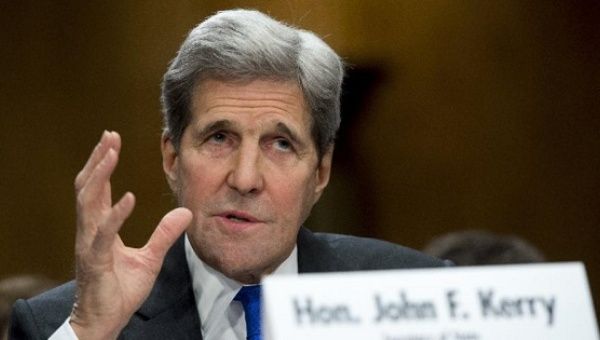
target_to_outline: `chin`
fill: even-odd
[[[228,277],[244,284],[250,284],[259,283],[262,277],[274,271],[286,258],[288,254],[282,254],[280,249],[269,249],[265,247],[250,247],[245,249],[239,245],[230,249],[221,249],[214,254],[210,260],[206,259],[208,264]]]
[[[258,237],[258,240],[248,240],[233,239],[219,235],[205,233],[202,235],[192,235],[191,239],[193,247],[199,257],[206,263],[214,269],[222,273],[226,276],[239,282],[246,284],[258,283],[263,276],[269,274],[277,268],[287,257],[293,247],[282,247],[284,242],[274,244]],[[197,236],[199,242],[192,242]]]
[[[215,262],[211,266],[226,276],[243,284],[252,284],[259,283],[266,270],[266,266],[259,262],[250,262],[248,258],[242,259],[222,257],[217,257]]]

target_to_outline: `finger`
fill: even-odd
[[[99,142],[95,146],[86,163],[82,169],[77,175],[75,181],[75,187],[77,191],[82,188],[84,184],[92,170],[96,167],[97,163],[104,157],[105,152],[109,149],[108,145],[107,140],[109,136],[109,132],[105,130],[102,134]]]
[[[112,208],[106,219],[99,225],[91,248],[96,252],[97,256],[102,256],[109,253],[118,233],[125,221],[131,214],[135,205],[135,197],[131,192],[127,192]]]
[[[99,142],[95,147],[82,170],[77,174],[75,181],[75,188],[77,191],[84,187],[91,174],[100,161],[103,159],[109,149],[114,149],[118,152],[121,147],[121,140],[119,135],[115,132],[104,131]]]
[[[78,200],[79,208],[83,210],[94,209],[98,209],[102,207],[97,205],[103,203],[108,207],[110,207],[111,198],[110,187],[110,178],[118,162],[118,153],[113,149],[109,149],[105,156],[98,164],[83,188],[78,192]]]
[[[110,139],[110,144],[111,148],[112,148],[118,152],[120,152],[121,148],[122,140],[121,142],[121,137],[119,133],[115,131],[111,131],[110,133],[109,131]]]
[[[185,230],[192,220],[192,215],[191,211],[185,208],[177,208],[166,214],[160,222],[147,243],[142,250],[146,252],[150,259],[161,262],[168,250]]]

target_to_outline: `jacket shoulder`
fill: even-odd
[[[313,233],[304,229],[299,236],[299,265],[304,272],[346,271],[398,269],[444,267],[449,263],[424,254],[416,250],[386,241],[369,238],[346,235],[326,233]]]

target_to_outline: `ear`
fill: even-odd
[[[179,159],[178,154],[173,143],[172,138],[168,133],[164,132],[161,139],[161,146],[162,160],[163,170],[165,173],[167,181],[171,190],[175,193],[178,186],[178,165]]]
[[[318,201],[322,194],[324,190],[328,184],[330,177],[332,163],[332,159],[334,147],[332,144],[326,151],[322,157],[320,164],[317,167],[315,177],[316,175],[315,198],[313,205]]]

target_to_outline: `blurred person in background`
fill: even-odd
[[[481,230],[469,230],[449,233],[436,237],[427,244],[423,250],[423,252],[432,256],[449,260],[458,266],[531,263],[545,262],[545,258],[542,252],[530,243],[518,236],[514,235],[503,235]]]
[[[26,299],[39,294],[56,286],[57,282],[40,275],[18,275],[16,276],[11,276],[0,280],[0,334],[2,340],[8,339],[8,327],[11,308],[14,303],[17,299]]]

